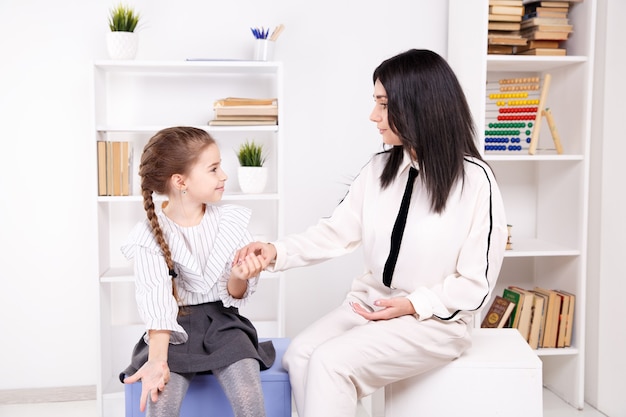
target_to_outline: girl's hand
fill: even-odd
[[[235,254],[233,262],[233,266],[237,265],[243,262],[248,255],[251,254],[256,256],[260,256],[263,258],[263,262],[264,268],[276,259],[276,249],[273,245],[269,243],[259,242],[253,242],[249,244],[238,250]]]
[[[130,384],[141,380],[142,384],[142,390],[140,402],[140,411],[144,412],[145,410],[148,396],[149,394],[152,402],[156,402],[158,398],[159,393],[163,391],[170,378],[170,372],[166,361],[154,360],[149,360],[134,374],[124,379],[124,384]]]
[[[246,280],[254,278],[258,276],[269,263],[269,261],[266,262],[265,258],[260,255],[256,255],[249,253],[242,261],[237,263],[233,265],[231,272],[231,277],[241,280]]]
[[[378,307],[383,307],[382,309],[375,311],[371,311],[367,310],[358,303],[351,303],[353,311],[368,320],[372,321],[393,319],[394,318],[406,315],[412,315],[416,313],[412,304],[408,298],[404,297],[395,297],[397,298],[383,299],[376,300],[374,304]]]

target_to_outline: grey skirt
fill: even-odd
[[[265,370],[272,366],[276,355],[274,347],[271,341],[259,342],[255,328],[248,319],[240,315],[236,307],[225,307],[221,301],[183,307],[183,313],[179,315],[178,321],[188,334],[188,341],[182,344],[170,344],[168,351],[168,365],[171,372],[180,373],[209,373],[214,369],[222,368],[245,358],[253,358],[258,361],[261,370]],[[147,360],[149,349],[142,336],[133,350],[130,365],[120,373],[120,380],[135,373]]]

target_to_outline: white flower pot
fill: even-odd
[[[267,167],[258,167],[240,166],[238,169],[238,179],[241,190],[245,193],[260,193],[264,191],[267,182],[268,172]]]
[[[107,46],[110,58],[114,60],[131,60],[135,58],[138,50],[138,34],[134,32],[112,31],[107,33]]]

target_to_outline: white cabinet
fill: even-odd
[[[586,281],[590,131],[596,4],[595,0],[570,3],[569,19],[575,30],[564,44],[568,56],[534,56],[486,55],[488,0],[473,2],[450,0],[448,60],[458,75],[465,90],[476,121],[480,149],[484,149],[485,129],[486,86],[488,81],[506,78],[551,76],[551,83],[546,103],[551,110],[563,145],[563,154],[556,153],[545,118],[542,123],[538,151],[532,155],[525,152],[498,154],[485,153],[485,158],[493,168],[502,191],[508,222],[513,225],[512,234],[513,250],[507,251],[495,293],[500,295],[505,286],[516,285],[531,289],[537,286],[568,291],[577,294],[572,346],[568,348],[538,349],[537,353],[543,361],[543,385],[575,408],[582,408],[584,404],[585,289]]]
[[[145,218],[137,173],[140,155],[147,140],[160,129],[181,124],[208,130],[220,146],[224,169],[229,176],[223,202],[243,205],[252,209],[251,231],[256,238],[268,241],[283,235],[283,141],[280,130],[282,120],[282,63],[272,62],[229,61],[176,62],[104,61],[94,64],[94,91],[95,133],[92,158],[94,162],[93,183],[97,184],[96,141],[130,141],[133,151],[131,167],[132,184],[130,196],[98,196],[94,185],[98,224],[98,276],[100,292],[100,373],[98,383],[98,397],[102,416],[123,415],[123,386],[118,379],[118,374],[129,362],[132,348],[144,330],[135,306],[132,264],[121,255],[120,246],[136,222]],[[278,99],[279,126],[230,126],[208,127],[208,121],[213,118],[213,101],[226,97],[274,97]],[[284,335],[283,292],[282,274],[263,273],[257,292],[241,311],[254,322],[260,337],[279,337]],[[269,173],[266,191],[261,194],[243,194],[238,187],[236,148],[249,139],[263,144]]]

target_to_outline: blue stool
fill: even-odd
[[[197,375],[192,381],[181,407],[180,417],[233,417],[232,408],[219,383],[213,375]],[[271,339],[276,351],[276,359],[272,367],[261,372],[261,380],[267,417],[291,417],[291,388],[287,371],[282,367],[282,358],[290,341],[287,337]],[[144,417],[145,413],[140,412],[139,408],[141,393],[141,381],[125,385],[125,417]]]

